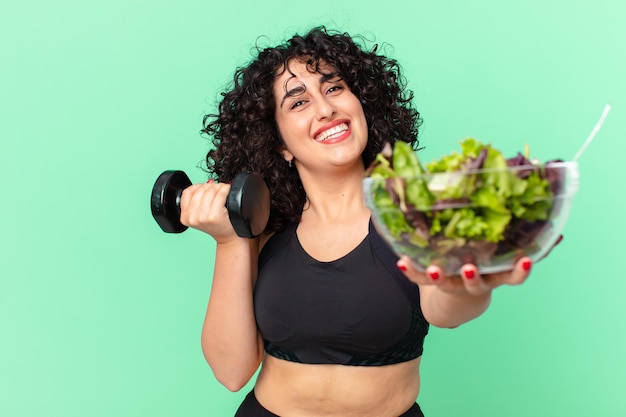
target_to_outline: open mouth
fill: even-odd
[[[327,140],[332,139],[339,137],[350,129],[347,123],[341,123],[322,132],[314,138],[316,141],[323,142]]]

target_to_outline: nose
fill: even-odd
[[[324,97],[323,97],[318,100],[316,108],[318,120],[330,119],[335,114],[336,110],[334,105],[331,101]]]

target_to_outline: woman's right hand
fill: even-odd
[[[225,243],[235,239],[239,239],[230,221],[226,204],[227,199],[230,188],[230,184],[217,183],[210,179],[208,183],[202,184],[195,184],[190,186],[183,190],[180,203],[181,211],[180,220],[182,224],[204,232],[210,235],[215,239],[217,243]]]

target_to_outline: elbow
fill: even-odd
[[[228,361],[223,360],[211,360],[207,357],[207,362],[213,373],[217,381],[227,389],[232,392],[238,392],[248,384],[254,375],[260,363],[251,361],[246,364],[245,361],[240,361],[228,363]]]
[[[231,392],[237,392],[246,386],[251,379],[255,372],[250,372],[243,369],[235,370],[231,372],[225,371],[220,371],[212,366],[211,368],[214,375],[218,382]]]
[[[207,343],[203,337],[202,346],[203,354],[217,381],[227,389],[232,392],[237,392],[246,386],[250,381],[258,370],[263,358],[264,351],[262,344],[257,347],[256,351],[252,350],[237,351],[236,349],[221,347],[213,343]]]
[[[248,380],[232,378],[221,378],[216,375],[216,379],[227,389],[232,392],[237,392],[241,390],[249,382],[249,378]]]

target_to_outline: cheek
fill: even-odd
[[[304,117],[299,116],[297,117],[284,117],[277,120],[277,124],[278,130],[281,136],[285,142],[292,140],[296,140],[304,136],[308,135],[309,129],[309,125]]]
[[[367,131],[368,127],[367,119],[365,115],[362,107],[359,101],[355,106],[355,114],[359,114],[359,119],[360,119],[364,129]]]
[[[278,115],[277,114],[275,118],[277,131],[280,137],[283,141],[290,136],[289,135],[290,130],[287,122],[284,117],[282,117]]]
[[[283,147],[288,150],[292,150],[297,146],[297,142],[298,141],[294,140],[295,136],[293,132],[289,127],[284,124],[277,124],[277,129],[280,141]]]
[[[356,114],[360,114],[362,120],[366,120],[365,119],[364,111],[360,100],[355,96],[354,95],[351,104],[351,112],[356,115]]]

